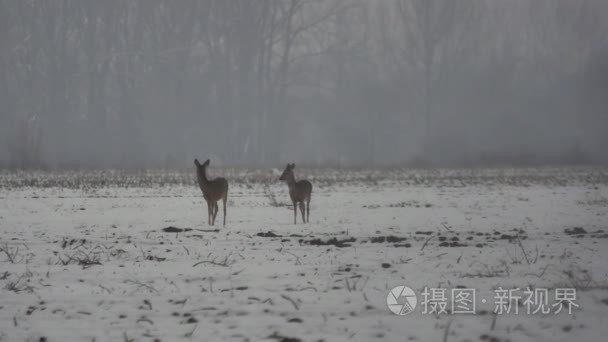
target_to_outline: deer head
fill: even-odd
[[[207,167],[208,165],[209,167],[210,161],[208,158],[203,164],[202,163],[201,165],[197,158],[196,160],[195,158],[194,163],[198,168],[203,168],[203,169]]]
[[[194,162],[194,163],[196,166],[197,174],[199,177],[199,182],[201,181],[200,178],[201,176],[204,181],[206,178],[206,169],[208,165],[209,167],[210,161],[208,158],[202,165],[198,160],[199,159],[195,159]]]
[[[279,179],[279,180],[283,181],[287,181],[292,180],[295,178],[293,172],[294,167],[295,169],[295,164],[287,164],[286,168],[285,169]]]

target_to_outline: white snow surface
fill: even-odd
[[[27,177],[71,179],[70,175],[0,173],[0,274],[0,341],[382,341],[606,341],[608,330],[608,178],[604,169],[562,169],[520,169],[509,173],[494,170],[446,171],[439,177],[436,171],[401,171],[364,173],[341,181],[339,171],[296,172],[296,176],[307,177],[314,183],[309,224],[294,224],[286,185],[276,182],[238,182],[239,172],[228,173],[230,185],[226,227],[221,226],[222,204],[214,228],[207,225],[207,210],[192,173],[192,184],[123,185],[111,182],[97,186],[28,185],[20,182]],[[572,313],[526,314],[522,305],[518,314],[493,315],[493,290],[497,288],[577,288],[577,307]],[[475,288],[478,296],[477,314],[422,314],[421,294],[424,287]],[[394,315],[385,303],[391,288],[405,284],[418,293],[418,306],[409,316]],[[333,238],[346,241],[347,246],[315,245],[314,238],[324,243]],[[191,228],[180,233],[166,233],[163,227]],[[585,234],[567,235],[565,229],[584,228]],[[464,246],[441,246],[456,240]],[[386,236],[406,239],[388,242]]]

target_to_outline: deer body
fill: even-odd
[[[228,183],[225,178],[219,177],[212,180],[209,180],[206,173],[206,169],[209,165],[211,161],[207,160],[202,164],[195,158],[194,162],[196,166],[197,174],[197,179],[204,198],[207,202],[208,214],[208,225],[214,225],[216,216],[219,209],[217,202],[223,200],[224,217],[223,224],[225,227],[226,219],[226,210],[228,191]]]
[[[282,175],[279,179],[287,183],[289,190],[289,194],[293,204],[294,214],[294,224],[296,224],[298,205],[301,212],[303,222],[305,223],[309,222],[310,208],[310,204],[312,189],[312,185],[309,181],[305,180],[296,181],[293,171],[295,164],[288,164]]]

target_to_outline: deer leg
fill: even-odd
[[[213,226],[214,224],[213,218],[214,204],[212,201],[209,201],[210,211],[210,225]]]
[[[212,200],[210,203],[211,203],[211,225],[215,225],[214,212],[215,208],[215,204]]]
[[[213,225],[215,225],[216,215],[217,217],[218,207],[219,207],[217,202],[213,202]]]
[[[214,225],[214,202],[212,201],[210,201],[210,207],[211,205],[210,214],[211,225]]]
[[[297,202],[293,201],[292,200],[294,212],[294,224],[298,224],[296,223],[297,213]]]
[[[306,216],[307,216],[306,220],[307,224],[309,222],[310,208],[310,195],[307,199],[307,200],[306,208],[307,214]]]
[[[224,215],[223,220],[223,224],[225,227],[226,219],[226,210],[227,200],[227,196],[228,195],[224,196],[223,201],[223,213]]]
[[[306,223],[305,212],[305,205],[303,201],[302,200],[299,204],[301,214],[303,223]]]
[[[208,217],[208,225],[211,225],[211,205],[210,201],[207,201]]]
[[[214,224],[219,210],[219,206],[218,202],[215,202],[215,207],[214,220]]]

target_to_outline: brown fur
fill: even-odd
[[[298,203],[302,216],[302,220],[305,224],[309,222],[310,208],[310,204],[312,189],[312,185],[309,181],[305,180],[296,181],[293,171],[295,164],[288,164],[279,179],[286,182],[289,188],[289,194],[293,204],[294,212],[294,224],[296,224],[297,212]]]
[[[202,164],[195,158],[194,162],[196,166],[197,176],[198,182],[204,197],[207,203],[208,211],[208,225],[214,225],[216,216],[219,209],[217,202],[223,199],[224,217],[223,224],[225,227],[226,219],[226,210],[228,191],[228,181],[224,178],[220,177],[210,180],[207,177],[206,169],[209,165],[211,161],[207,160]]]

